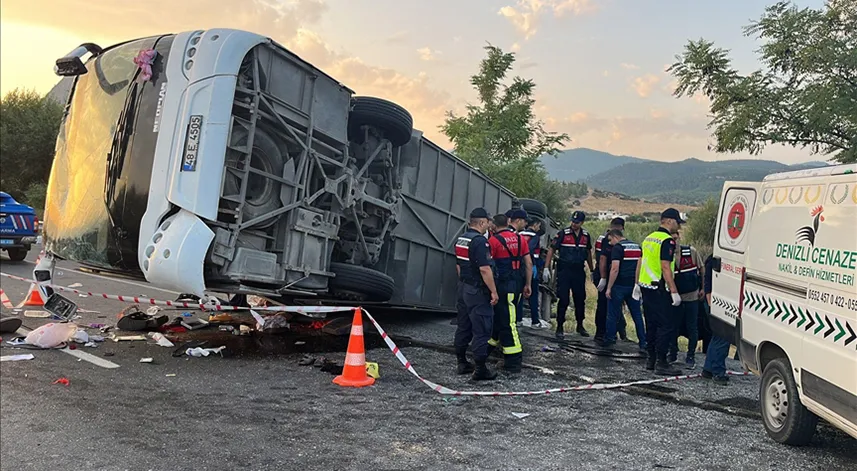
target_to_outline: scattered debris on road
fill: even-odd
[[[51,314],[47,311],[43,311],[27,310],[28,311],[24,311],[24,316],[30,318],[50,318]]]
[[[153,363],[154,359],[150,357],[145,357],[147,358],[141,358],[139,361],[139,363]]]
[[[200,348],[202,347],[188,348],[186,351],[186,355],[194,357],[207,357],[213,353],[220,353],[222,357],[222,351],[227,347],[223,346],[213,348]]]
[[[527,413],[523,413],[514,412],[510,413],[516,418],[521,419],[525,418],[531,415],[532,414]]]
[[[62,377],[53,382],[52,384],[60,384],[65,386],[69,386],[70,384],[70,380],[64,377]]]

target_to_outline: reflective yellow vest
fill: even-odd
[[[641,268],[639,278],[639,284],[652,286],[662,279],[662,272],[660,254],[661,245],[666,240],[672,238],[670,234],[658,230],[646,237],[641,245],[642,249],[642,253]],[[675,272],[675,263],[674,258],[670,263],[671,270]]]

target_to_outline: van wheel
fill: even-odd
[[[395,280],[384,273],[368,268],[360,266],[334,262],[330,264],[330,269],[336,276],[328,281],[331,292],[335,295],[361,301],[384,302],[388,301],[393,297],[395,286]]]
[[[413,119],[410,113],[402,107],[392,102],[374,97],[355,97],[352,101],[352,107],[348,120],[348,128],[349,140],[357,142],[362,141],[360,127],[365,126],[372,126],[383,132],[385,138],[389,140],[395,148],[406,144],[410,141],[413,130]]]
[[[808,444],[816,429],[818,417],[807,409],[800,401],[799,393],[788,361],[782,358],[777,358],[769,363],[765,368],[762,377],[760,388],[760,401],[761,413],[765,427],[769,436],[779,443],[799,446]]]
[[[29,251],[25,249],[15,248],[11,248],[6,251],[11,261],[23,261]]]

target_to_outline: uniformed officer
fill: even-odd
[[[597,287],[598,294],[595,317],[596,330],[594,339],[597,344],[604,341],[606,322],[608,310],[608,300],[605,294],[608,279],[612,264],[612,251],[613,247],[607,235],[612,230],[619,230],[624,232],[625,220],[618,217],[611,220],[608,230],[596,239],[595,246],[596,269],[592,273],[593,282]],[[620,340],[627,340],[626,322],[623,314],[618,319],[617,327]],[[632,300],[629,295],[626,300],[626,305]],[[608,339],[612,342],[615,339]]]
[[[668,361],[673,364],[677,359],[678,348],[677,339],[683,333],[687,335],[688,345],[685,360],[686,367],[695,368],[695,353],[699,338],[698,322],[699,302],[704,295],[704,263],[694,246],[681,244],[680,232],[676,232],[674,235],[678,248],[675,255],[675,283],[681,298],[681,304],[675,308],[674,316],[675,326],[671,339],[668,354]]]
[[[489,214],[482,208],[476,208],[470,214],[469,228],[457,239],[455,248],[459,278],[458,323],[454,340],[458,362],[458,374],[465,374],[473,372],[473,380],[488,380],[493,379],[497,376],[487,368],[488,344],[492,334],[494,313],[492,306],[497,304],[498,299],[488,241],[484,235],[489,226]],[[476,365],[475,369],[466,359],[466,350],[472,339],[473,353]]]
[[[522,347],[516,325],[517,305],[521,295],[529,297],[531,293],[531,278],[523,273],[531,273],[532,265],[527,244],[524,243],[522,236],[514,231],[526,220],[526,211],[518,209],[511,212],[514,227],[500,217],[495,216],[495,224],[499,227],[506,225],[506,229],[498,230],[489,240],[490,254],[495,263],[496,273],[495,278],[499,301],[494,307],[494,333],[488,344],[495,346],[502,346],[504,357],[504,370],[510,373],[521,372],[522,356]]]
[[[642,257],[637,276],[638,283],[634,289],[634,299],[642,298],[646,324],[648,355],[647,370],[654,370],[656,374],[672,376],[682,374],[679,370],[673,368],[667,360],[670,337],[673,330],[672,315],[672,307],[680,305],[681,301],[673,276],[675,263],[674,258],[676,243],[671,234],[678,231],[683,221],[675,208],[669,208],[661,214],[660,227],[644,239],[642,245]]]
[[[618,229],[612,229],[607,232],[609,243],[612,247],[611,264],[605,296],[608,300],[608,313],[605,325],[605,337],[602,345],[607,348],[616,343],[616,335],[619,319],[624,317],[622,312],[623,304],[627,304],[637,332],[640,352],[647,353],[646,331],[639,301],[632,296],[636,282],[636,275],[642,252],[640,245],[625,238],[623,232]]]
[[[557,262],[556,281],[558,300],[556,338],[564,339],[563,325],[565,321],[566,311],[570,303],[570,291],[573,298],[578,334],[584,337],[590,337],[584,327],[586,290],[586,275],[584,269],[584,262],[593,272],[592,241],[590,235],[582,226],[586,214],[582,211],[576,211],[572,214],[570,227],[560,231],[551,246],[545,259],[545,274],[546,280],[550,279],[551,273],[549,267],[555,252],[559,251],[559,258]]]
[[[532,282],[532,295],[529,297],[530,319],[523,319],[523,325],[537,329],[551,326],[548,322],[541,319],[539,307],[539,279],[543,266],[543,260],[541,257],[541,236],[545,233],[542,229],[542,221],[534,217],[528,221],[528,227],[519,233],[528,241],[528,247],[533,264]],[[523,307],[523,300],[519,306]],[[520,308],[518,312],[523,312]]]

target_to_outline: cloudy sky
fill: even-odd
[[[708,160],[748,157],[744,155],[719,155],[708,152],[707,103],[704,99],[676,99],[671,96],[672,80],[664,71],[689,38],[707,38],[732,51],[735,64],[743,73],[759,67],[753,52],[759,44],[742,36],[742,27],[760,15],[770,0],[317,0],[3,0],[0,15],[0,85],[3,93],[20,86],[46,93],[58,79],[52,74],[53,61],[85,41],[106,45],[148,35],[214,27],[235,27],[270,36],[361,94],[385,97],[406,106],[414,116],[416,126],[445,147],[449,143],[437,129],[447,110],[458,111],[475,96],[467,80],[476,70],[486,42],[517,53],[516,73],[537,82],[537,112],[551,130],[569,133],[573,140],[567,147],[584,147],[670,162],[692,157]],[[802,150],[771,147],[760,157],[790,163],[821,159]],[[824,0],[797,0],[798,5],[820,7]]]

